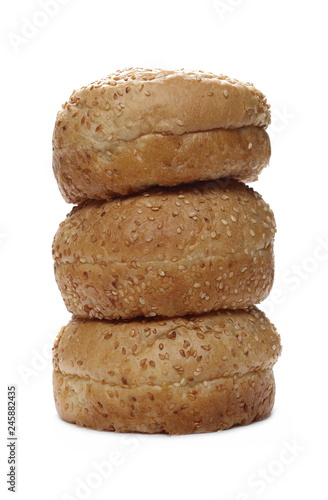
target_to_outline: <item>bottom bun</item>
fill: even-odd
[[[172,387],[141,387],[130,389],[113,390],[101,382],[95,381],[89,383],[76,377],[69,377],[54,371],[54,383],[57,411],[63,420],[93,429],[122,432],[185,434],[225,430],[235,425],[244,425],[266,418],[271,412],[274,402],[275,387],[272,369],[245,375],[242,379],[224,378],[200,384],[196,389]],[[238,391],[233,387],[238,384]]]
[[[242,311],[220,311],[205,315],[180,318],[117,322],[73,319],[59,334],[54,347],[54,393],[57,410],[62,419],[91,429],[125,432],[183,434],[207,432],[227,429],[235,425],[243,425],[268,417],[274,404],[275,386],[272,367],[281,351],[279,334],[261,311],[253,307]]]

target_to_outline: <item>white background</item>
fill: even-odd
[[[0,466],[1,498],[46,500],[154,498],[158,499],[255,500],[324,498],[327,493],[326,472],[327,437],[326,388],[328,227],[327,222],[327,30],[324,1],[314,0],[181,0],[61,1],[52,17],[46,16],[40,2],[33,0],[1,2],[2,36],[1,77],[1,209],[0,216],[1,308],[1,419]],[[270,130],[273,150],[271,163],[254,186],[274,210],[277,221],[275,286],[263,308],[281,333],[284,350],[275,370],[277,386],[276,405],[271,417],[263,422],[223,432],[181,437],[126,435],[90,431],[62,422],[56,414],[52,394],[50,350],[56,334],[69,319],[53,277],[51,246],[54,233],[70,208],[62,199],[53,176],[51,162],[51,139],[56,113],[73,90],[118,69],[130,66],[201,69],[252,82],[267,95],[273,111],[273,123]],[[7,453],[6,446],[6,388],[13,383],[18,384],[18,482],[16,495],[6,492]],[[112,464],[105,479],[94,473],[103,461]],[[29,39],[19,40],[27,20],[42,27],[29,28]]]

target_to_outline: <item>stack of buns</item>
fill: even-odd
[[[281,352],[280,338],[275,328],[255,305],[266,298],[272,286],[274,271],[273,245],[275,226],[273,213],[258,193],[242,182],[255,180],[270,159],[270,140],[265,130],[270,122],[270,112],[264,96],[249,83],[244,84],[230,78],[199,72],[129,69],[116,73],[74,92],[57,116],[53,140],[53,168],[61,191],[66,201],[77,204],[58,229],[53,245],[56,280],[68,310],[73,314],[72,321],[58,334],[53,351],[55,403],[59,414],[64,420],[95,429],[112,431],[181,434],[220,430],[266,418],[273,408],[275,389],[272,368]]]

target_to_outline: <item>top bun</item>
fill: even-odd
[[[61,115],[84,107],[94,111],[99,110],[100,114],[93,117],[101,123],[101,112],[106,111],[110,119],[103,123],[103,133],[113,134],[113,138],[128,141],[143,135],[153,133],[164,133],[181,135],[187,132],[204,131],[220,128],[237,128],[250,125],[265,127],[270,123],[270,115],[265,96],[250,83],[243,83],[225,76],[202,72],[186,71],[145,70],[137,68],[119,71],[73,92]],[[76,116],[76,123],[83,129],[88,129],[87,123],[80,124],[80,117]],[[194,105],[201,96],[201,106]],[[96,132],[95,137],[100,140]],[[114,99],[116,106],[112,105]]]
[[[234,177],[241,180],[252,180],[268,162],[270,154],[268,137],[264,130],[270,122],[270,112],[265,96],[249,83],[243,83],[227,77],[199,71],[178,71],[129,69],[108,76],[74,92],[58,114],[54,132],[54,171],[63,195],[68,202],[79,202],[89,199],[107,199],[119,194],[127,194],[141,190],[152,185],[175,185],[181,183],[225,177]],[[247,128],[247,132],[231,134],[231,130]],[[190,165],[190,156],[197,157],[198,153],[201,158]],[[177,137],[181,138],[180,144],[171,141]]]

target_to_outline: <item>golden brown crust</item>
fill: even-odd
[[[232,311],[220,311],[206,315],[180,318],[117,322],[73,319],[60,333],[55,343],[53,355],[54,371],[54,390],[57,409],[62,419],[92,428],[125,432],[165,432],[173,434],[211,431],[228,428],[236,424],[245,424],[268,415],[273,405],[274,395],[274,384],[272,368],[281,352],[280,338],[275,329],[262,312],[253,307],[248,310]]]
[[[117,73],[74,92],[57,116],[53,140],[54,151],[53,162],[54,171],[62,193],[67,201],[77,203],[89,199],[108,199],[118,194],[127,194],[139,191],[153,185],[169,185],[230,176],[246,181],[256,179],[258,174],[269,161],[270,153],[269,138],[263,129],[270,123],[270,113],[265,97],[250,84],[245,84],[229,78],[200,72],[149,70],[136,69]]]
[[[138,388],[134,389],[114,390],[99,382],[87,382],[75,377],[69,377],[54,371],[53,377],[55,402],[57,410],[61,418],[68,422],[98,430],[122,432],[165,433],[172,435],[210,432],[228,429],[235,425],[244,425],[266,418],[270,413],[274,403],[275,387],[272,369],[244,375],[241,379],[227,379],[211,381],[205,386],[201,383],[197,389],[188,390],[184,388],[167,388],[150,387],[148,391]],[[238,392],[234,389],[238,382]]]
[[[269,207],[257,193],[250,188],[236,181],[227,180],[199,183],[168,189],[154,188],[142,194],[105,202],[91,202],[75,209],[61,225],[54,239],[53,252],[57,282],[69,311],[78,316],[102,319],[132,318],[139,316],[173,316],[206,312],[223,308],[237,309],[247,307],[264,299],[271,289],[274,269],[273,256],[273,243],[275,224],[272,212]]]
[[[188,133],[181,136],[173,135],[150,134],[130,141],[113,141],[105,150],[88,145],[76,151],[69,142],[54,151],[54,168],[59,187],[66,202],[79,203],[89,199],[108,199],[141,191],[155,185],[164,186],[173,186],[184,183],[228,177],[249,182],[256,180],[259,174],[268,163],[270,158],[270,141],[266,131],[257,127],[251,126],[238,129],[220,129],[207,132]]]

